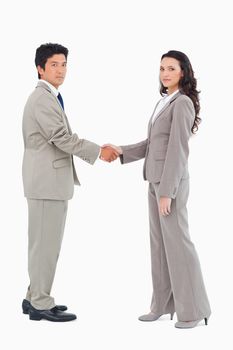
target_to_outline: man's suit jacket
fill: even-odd
[[[80,185],[75,169],[72,155],[76,155],[88,163],[93,164],[99,155],[100,150],[100,146],[92,142],[79,138],[77,134],[72,133],[68,120],[57,98],[52,92],[48,85],[39,81],[37,86],[33,93],[30,95],[24,108],[23,121],[24,154],[23,163],[23,175],[24,193],[27,198],[40,199],[67,200],[73,197],[74,184]]]
[[[152,183],[159,183],[159,195],[171,198],[175,198],[177,193],[180,180],[189,177],[188,168],[188,161],[189,149],[188,142],[191,135],[191,129],[193,125],[195,117],[195,112],[193,104],[189,97],[178,92],[158,114],[152,125],[152,116],[149,123],[148,130],[148,135],[147,139],[136,144],[126,146],[122,146],[123,154],[121,157],[121,163],[127,163],[145,158],[143,173],[144,179]]]

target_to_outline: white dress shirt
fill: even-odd
[[[152,125],[156,119],[156,117],[159,113],[164,107],[169,102],[173,96],[179,92],[179,90],[176,90],[176,91],[169,95],[167,94],[160,100],[154,112],[152,120]]]

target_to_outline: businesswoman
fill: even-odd
[[[143,173],[144,179],[149,181],[149,214],[153,293],[150,313],[139,317],[140,321],[154,321],[164,314],[171,313],[171,320],[175,311],[178,321],[174,326],[178,328],[193,328],[204,319],[206,324],[211,312],[203,280],[198,256],[189,235],[188,220],[186,205],[189,192],[189,184],[188,161],[189,150],[188,143],[190,136],[196,132],[201,119],[198,117],[200,108],[196,81],[190,61],[184,53],[177,51],[170,51],[162,56],[160,66],[160,92],[163,97],[157,104],[149,122],[147,139],[139,143],[126,146],[115,146],[121,155],[120,159],[123,164],[145,158]]]

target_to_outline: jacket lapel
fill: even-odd
[[[72,134],[72,131],[70,125],[68,121],[68,119],[65,113],[64,112],[65,111],[63,111],[66,123],[68,128],[69,133]]]
[[[151,116],[149,120],[149,124],[153,123],[152,122],[152,119],[156,109],[160,101],[160,99],[156,104]]]
[[[158,105],[160,100],[156,103],[156,104],[152,114],[149,120],[148,128],[148,132],[149,134],[152,126],[152,122],[153,116]]]
[[[177,94],[175,94],[169,102],[165,104],[165,105],[161,110],[156,117],[155,122],[154,120],[154,125],[158,119],[163,113],[170,105],[177,97],[181,95],[180,91],[179,93],[178,91]]]
[[[69,124],[68,120],[64,111],[58,99],[51,90],[49,86],[46,83],[39,81],[37,85],[37,87],[42,87],[44,88],[51,93],[51,94],[54,98],[54,99],[59,106],[62,112],[63,117],[65,120],[65,122],[67,125],[69,133],[72,134],[71,128]]]

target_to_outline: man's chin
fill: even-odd
[[[58,79],[58,81],[56,81],[56,85],[59,86],[63,84],[64,80],[65,79]]]

